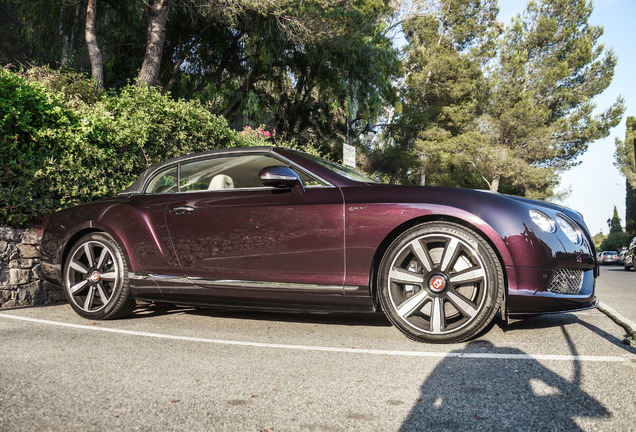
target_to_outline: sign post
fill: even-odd
[[[355,146],[344,143],[343,146],[343,165],[351,167],[355,169],[356,167],[356,161]]]

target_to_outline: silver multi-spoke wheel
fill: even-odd
[[[95,312],[103,308],[108,304],[112,297],[119,279],[118,275],[121,271],[118,267],[112,251],[103,243],[99,241],[86,241],[80,248],[76,249],[70,259],[66,282],[73,301],[79,308],[86,312]]]
[[[115,318],[131,311],[134,304],[128,285],[127,266],[119,246],[108,236],[102,233],[91,233],[79,240],[70,251],[64,269],[64,286],[67,299],[76,312],[82,316],[94,319],[104,319]]]
[[[501,301],[503,280],[501,268],[496,256],[488,244],[474,232],[460,225],[449,223],[432,222],[423,224],[409,230],[396,239],[385,254],[379,272],[379,294],[383,309],[395,326],[414,339],[432,342],[453,342],[467,339],[481,331],[492,319]]]

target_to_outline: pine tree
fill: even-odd
[[[604,91],[612,81],[616,59],[614,54],[600,43],[602,28],[588,24],[593,5],[587,0],[554,0],[530,1],[524,14],[516,17],[497,39],[497,24],[493,22],[492,13],[496,13],[496,3],[473,0],[442,1],[438,14],[421,18],[405,27],[409,45],[405,69],[413,71],[409,80],[397,141],[410,143],[409,150],[421,154],[420,162],[432,184],[478,187],[537,198],[551,198],[559,181],[559,174],[577,164],[577,158],[586,151],[589,143],[608,135],[611,128],[619,123],[624,110],[622,97],[598,115],[593,115],[595,97]]]
[[[601,250],[611,250],[620,251],[629,244],[630,237],[623,230],[618,212],[616,206],[614,206],[612,219],[608,220],[610,227],[609,235],[604,239],[601,245]]]
[[[626,226],[626,231],[632,237],[636,236],[636,190],[629,181],[626,180],[626,218],[625,222]]]
[[[622,173],[626,178],[626,231],[632,236],[636,236],[636,165],[635,161],[636,147],[636,117],[628,117],[626,121],[626,133],[624,141],[616,139],[615,165]]]
[[[497,33],[496,17],[498,10],[495,0],[442,0],[436,13],[413,18],[402,25],[408,42],[404,68],[406,73],[403,111],[394,124],[391,131],[397,146],[413,155],[418,166],[414,167],[412,183],[440,184],[464,186],[468,177],[457,157],[461,155],[460,148],[471,139],[472,125],[483,110],[487,95],[481,64],[487,60],[488,51]],[[472,185],[477,186],[478,180]]]
[[[611,128],[619,124],[624,108],[622,98],[595,117],[593,98],[604,91],[611,83],[616,62],[614,53],[605,49],[599,42],[604,30],[588,23],[593,4],[585,0],[545,0],[541,2],[530,1],[524,15],[516,17],[502,38],[497,61],[492,74],[492,93],[488,112],[482,119],[482,127],[489,132],[490,144],[475,150],[475,157],[480,158],[479,173],[489,180],[490,189],[496,191],[501,180],[523,187],[526,195],[549,196],[557,183],[559,173],[577,164],[577,157],[586,151],[589,143],[608,135]]]
[[[623,229],[621,224],[621,220],[618,213],[617,208],[618,207],[614,206],[613,217],[611,218],[610,229],[610,234],[623,232]]]

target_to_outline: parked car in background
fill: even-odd
[[[636,244],[636,237],[634,237],[631,242],[628,249],[623,257],[623,262],[624,270],[628,271],[634,269],[635,269],[635,262]]]
[[[619,255],[617,251],[604,251],[600,253],[599,262],[601,265],[618,264],[620,263],[620,260]]]
[[[49,218],[42,238],[42,268],[46,278],[63,287],[71,307],[80,315],[90,320],[122,317],[134,310],[137,300],[172,304],[208,305],[238,309],[307,312],[332,311],[373,313],[381,310],[398,329],[414,340],[442,343],[463,341],[480,333],[500,310],[504,318],[594,308],[598,303],[594,291],[597,263],[591,237],[581,214],[568,208],[535,200],[475,190],[381,184],[350,169],[298,151],[267,146],[213,151],[180,157],[149,167],[137,181],[117,196],[60,211]]]

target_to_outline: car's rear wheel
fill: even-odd
[[[91,319],[114,319],[122,317],[130,313],[135,307],[136,303],[132,295],[128,278],[128,265],[124,257],[124,253],[118,244],[108,234],[95,232],[82,237],[72,248],[67,257],[64,268],[64,288],[67,300],[74,310],[81,316]]]
[[[427,222],[411,228],[398,237],[388,248],[380,264],[378,280],[378,292],[383,310],[391,322],[408,337],[422,342],[446,343],[463,341],[477,335],[489,324],[500,307],[504,290],[503,272],[496,254],[487,242],[472,230],[458,224],[447,222]]]

